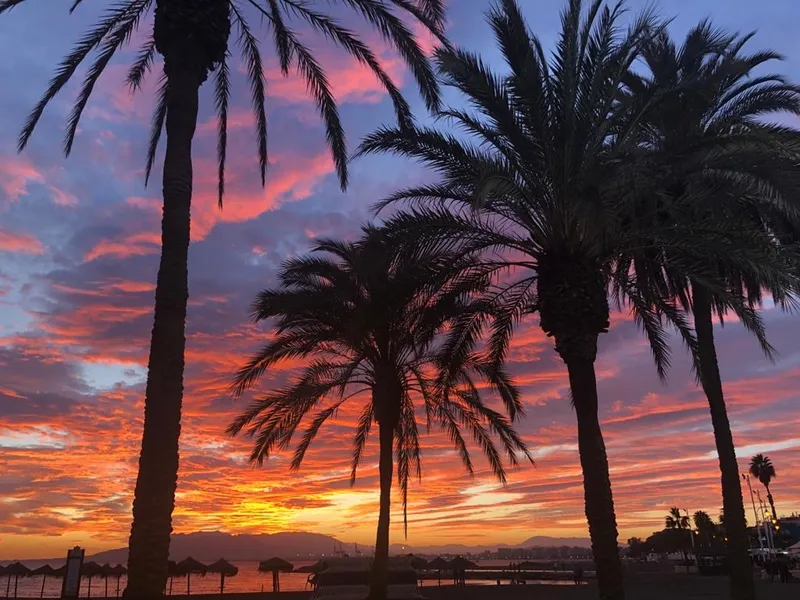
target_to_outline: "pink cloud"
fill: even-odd
[[[88,251],[84,257],[86,261],[90,261],[100,257],[112,256],[113,257],[122,258],[137,255],[155,254],[160,250],[161,240],[159,233],[143,232],[138,233],[126,236],[118,240],[102,240],[96,244]]]
[[[17,233],[0,228],[0,252],[36,254],[42,254],[44,251],[44,247],[39,239],[29,234]]]
[[[7,201],[12,202],[19,200],[22,196],[27,194],[27,185],[31,182],[35,182],[40,183],[44,181],[44,177],[40,170],[34,166],[32,162],[25,157],[7,156],[0,159],[0,188],[3,191]]]
[[[304,155],[286,154],[275,157],[271,162],[267,177],[266,189],[253,192],[238,191],[235,186],[226,193],[223,210],[218,209],[218,197],[216,191],[216,179],[212,176],[198,186],[193,199],[192,230],[192,240],[196,242],[204,239],[215,225],[221,222],[237,223],[253,219],[286,203],[295,201],[308,197],[317,185],[334,170],[333,162],[327,149],[315,154]]]
[[[332,60],[326,60],[323,66],[330,82],[335,99],[343,103],[377,103],[387,94],[381,84],[369,68],[348,56],[340,56]],[[277,66],[265,70],[265,77],[267,81],[267,92],[269,96],[293,103],[312,101],[304,79],[296,72],[284,77]],[[398,87],[402,86],[405,66],[400,58],[386,53],[387,56],[378,57],[381,65]]]

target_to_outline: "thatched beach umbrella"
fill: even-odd
[[[438,557],[429,563],[427,568],[431,570],[437,571],[438,577],[438,584],[441,585],[441,571],[448,568],[449,564],[443,557]]]
[[[108,579],[111,574],[112,576],[112,572],[113,567],[108,563],[106,563],[101,566],[101,575],[104,579],[105,587],[104,598],[108,598]]]
[[[108,575],[116,577],[116,597],[119,597],[120,587],[120,582],[121,576],[127,574],[127,568],[120,564],[117,565],[108,569]]]
[[[5,573],[8,577],[6,597],[9,597],[11,577],[14,577],[14,598],[17,598],[18,579],[21,577],[27,577],[31,575],[32,571],[20,562],[16,562],[6,566]]]
[[[478,566],[473,562],[460,556],[457,556],[448,563],[448,568],[452,571],[454,579],[455,585],[465,585],[466,578],[465,573],[466,569],[473,569]]]
[[[412,555],[414,554],[409,554],[408,557],[410,560],[410,565],[412,569],[418,570],[424,570],[428,568],[428,562],[423,558]]]
[[[182,574],[178,572],[177,565],[176,561],[169,560],[167,566],[167,571],[169,582],[169,588],[168,595],[172,595],[172,589],[173,581],[174,577],[178,576],[182,576]],[[165,591],[166,594],[166,588]]]
[[[42,576],[42,584],[40,594],[40,598],[43,598],[43,595],[46,582],[48,576],[53,577],[63,577],[65,571],[65,567],[55,569],[48,564],[45,564],[32,571],[31,575],[35,576],[39,575]]]
[[[235,576],[238,574],[238,568],[220,557],[220,559],[207,567],[207,572],[212,573],[220,573],[220,594],[224,594],[224,586],[225,578]]]
[[[273,576],[273,592],[280,592],[279,572],[291,572],[295,569],[292,564],[280,558],[274,557],[266,561],[260,561],[258,569],[259,572],[271,572]]]
[[[81,577],[88,577],[88,584],[87,597],[91,599],[91,582],[94,577],[101,577],[104,575],[103,568],[97,563],[93,561],[89,561],[82,565],[80,573]]]
[[[191,557],[188,557],[176,564],[176,569],[179,575],[186,575],[187,579],[187,595],[190,595],[190,582],[191,574],[197,574],[202,577],[207,573],[207,566]]]
[[[7,591],[10,586],[11,575],[7,574],[7,569],[4,565],[0,565],[0,577],[5,576],[7,577]],[[8,597],[8,590],[6,593],[6,597]]]

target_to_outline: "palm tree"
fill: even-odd
[[[367,227],[360,242],[319,241],[311,256],[287,260],[279,277],[279,287],[261,292],[254,306],[253,318],[258,322],[274,318],[274,336],[237,374],[233,389],[237,397],[253,385],[269,367],[288,358],[308,358],[307,366],[289,386],[269,392],[257,400],[229,426],[231,436],[243,431],[256,440],[249,460],[260,464],[278,450],[287,448],[300,424],[308,422],[291,460],[291,468],[296,471],[323,424],[347,403],[360,405],[360,415],[353,442],[351,485],[355,480],[373,420],[378,425],[380,505],[370,599],[386,599],[391,491],[395,457],[405,519],[409,478],[421,475],[421,454],[415,399],[423,405],[428,428],[435,423],[448,435],[468,472],[473,473],[473,464],[461,428],[465,429],[480,447],[498,480],[505,481],[505,467],[491,434],[497,436],[509,463],[516,466],[519,456],[531,457],[510,423],[523,412],[519,397],[506,372],[472,352],[465,354],[456,366],[447,360],[448,377],[442,377],[444,364],[436,351],[438,335],[455,318],[481,308],[478,304],[472,307],[473,277],[447,283],[454,264],[471,269],[473,260],[454,253],[420,253],[420,262],[398,258],[383,231]],[[480,378],[501,397],[508,417],[490,408],[483,402],[474,378]]]
[[[297,19],[371,69],[391,98],[400,124],[406,126],[413,122],[409,106],[370,48],[358,36],[310,3],[291,0],[126,0],[111,4],[96,25],[84,34],[70,54],[60,63],[42,99],[31,112],[20,134],[18,148],[24,149],[48,103],[66,86],[89,54],[95,53],[68,119],[64,143],[65,154],[70,153],[81,116],[97,81],[116,53],[127,44],[155,6],[153,24],[126,78],[132,90],[138,89],[151,70],[157,53],[164,59],[147,156],[146,177],[150,175],[161,133],[165,128],[167,143],[163,174],[162,251],[158,274],[145,401],[145,423],[133,509],[129,559],[128,596],[149,598],[161,594],[166,581],[169,539],[178,467],[178,444],[183,384],[186,309],[188,297],[187,265],[192,189],[192,142],[197,121],[199,89],[212,72],[218,124],[219,205],[224,195],[228,105],[230,100],[231,28],[233,24],[250,84],[256,126],[257,152],[262,186],[268,163],[264,81],[260,40],[249,24],[248,13],[258,16],[273,33],[274,47],[284,76],[294,67],[303,78],[325,124],[326,135],[342,188],[347,184],[347,150],[337,105],[323,66],[290,25]],[[435,0],[376,2],[372,0],[349,0],[345,2],[393,45],[410,69],[429,108],[438,106],[439,93],[433,70],[409,26],[392,10],[392,6],[407,14],[443,41],[443,1]],[[0,0],[1,15],[25,0]],[[84,1],[72,0],[70,13]]]
[[[681,194],[695,199],[680,211],[661,211],[659,219],[692,222],[709,218],[711,214],[724,215],[744,232],[751,231],[758,245],[772,244],[774,253],[797,240],[800,206],[796,200],[800,185],[796,166],[800,160],[800,135],[795,131],[763,122],[772,113],[800,114],[800,89],[775,73],[755,76],[752,72],[780,56],[768,51],[746,55],[741,51],[751,36],[728,35],[704,20],[689,32],[680,48],[665,33],[655,36],[642,53],[649,71],[628,81],[633,99],[650,99],[656,106],[642,122],[646,144],[664,155],[668,181],[666,197]],[[754,309],[761,303],[762,290],[768,290],[779,305],[793,304],[790,292],[797,287],[791,263],[784,273],[763,269],[763,260],[743,261],[723,268],[709,261],[691,277],[670,276],[667,283],[661,278],[669,269],[670,253],[652,254],[639,260],[661,263],[665,271],[637,269],[639,286],[676,299],[685,311],[692,314],[697,341],[694,356],[695,369],[709,403],[722,480],[723,502],[726,516],[732,597],[749,600],[754,597],[741,485],[731,429],[726,407],[713,334],[713,319],[732,311],[757,337],[765,353],[772,354],[761,320]],[[707,275],[722,281],[724,285],[709,285]]]
[[[358,153],[390,152],[421,161],[440,172],[442,182],[400,190],[379,206],[400,201],[412,208],[389,219],[386,226],[413,247],[444,247],[479,253],[500,272],[511,270],[519,277],[502,286],[495,297],[501,317],[492,322],[491,348],[497,360],[503,359],[516,324],[527,315],[538,312],[541,326],[567,366],[573,405],[577,414],[579,451],[584,477],[586,512],[602,598],[624,598],[616,525],[606,451],[598,417],[598,398],[594,367],[598,337],[609,328],[609,285],[629,304],[648,337],[661,376],[670,362],[664,320],[677,327],[687,345],[695,347],[694,336],[678,307],[667,295],[652,300],[624,268],[641,248],[668,248],[684,257],[673,262],[684,273],[695,272],[709,259],[725,264],[753,257],[739,238],[750,239],[750,231],[740,234],[728,231],[726,219],[705,219],[689,225],[666,226],[646,221],[653,216],[642,199],[661,194],[663,157],[644,146],[640,124],[654,103],[629,97],[625,83],[645,41],[661,29],[650,12],[641,13],[625,32],[619,27],[620,7],[610,8],[596,0],[582,18],[582,1],[572,0],[562,16],[562,30],[552,59],[548,62],[539,39],[529,31],[514,0],[503,0],[488,17],[511,74],[497,76],[476,56],[460,49],[441,49],[436,56],[442,79],[465,95],[471,110],[444,110],[441,114],[467,133],[467,139],[433,128],[384,128],[365,138]],[[482,328],[478,321],[464,321],[460,337],[468,340]]]
[[[777,519],[777,514],[772,494],[769,487],[772,479],[776,477],[776,471],[769,457],[762,454],[757,454],[751,458],[749,469],[750,474],[758,479],[765,487],[772,514],[772,519]]]
[[[688,515],[689,514],[683,515],[678,507],[671,507],[668,514],[665,519],[665,528],[670,529],[685,530],[690,529],[690,519]]]
[[[706,546],[711,547],[718,536],[719,531],[718,527],[708,513],[704,511],[696,511],[693,516],[694,525],[700,542]]]
[[[665,519],[665,528],[671,530],[683,531],[688,529],[692,542],[694,534],[691,529],[689,514],[683,515],[678,507],[671,507],[668,514]],[[680,544],[684,558],[684,561],[688,561],[688,551],[682,535]]]

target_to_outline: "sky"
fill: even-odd
[[[0,223],[0,559],[58,556],[76,543],[93,552],[126,544],[141,434],[146,365],[160,237],[160,167],[145,188],[143,172],[155,77],[134,97],[124,86],[125,69],[134,49],[114,60],[90,100],[69,160],[61,155],[64,122],[77,88],[73,83],[48,109],[26,151],[17,155],[14,142],[26,115],[42,93],[57,62],[108,2],[88,1],[69,17],[66,4],[31,0],[0,19]],[[258,291],[273,284],[281,260],[303,253],[316,236],[352,238],[372,215],[370,206],[402,185],[434,178],[418,165],[387,157],[372,157],[352,163],[350,190],[341,193],[318,117],[298,78],[283,79],[272,56],[264,63],[268,89],[270,167],[265,191],[260,189],[246,83],[239,67],[234,72],[235,103],[231,112],[228,191],[223,211],[217,208],[215,190],[215,123],[209,85],[204,86],[194,153],[195,169],[184,407],[175,531],[221,530],[238,534],[300,530],[326,533],[347,541],[373,545],[377,508],[377,459],[374,439],[354,488],[348,482],[349,447],[358,408],[343,411],[312,446],[299,473],[289,473],[287,455],[275,456],[259,469],[247,464],[248,441],[226,438],[223,430],[241,407],[226,392],[233,371],[268,335],[267,329],[248,322],[248,307]],[[515,544],[533,535],[587,536],[575,419],[570,403],[565,369],[533,317],[518,329],[508,363],[523,393],[527,417],[518,426],[537,463],[510,473],[507,486],[497,485],[479,454],[475,476],[467,476],[444,438],[436,432],[423,438],[423,483],[412,483],[407,544]],[[667,384],[658,381],[646,343],[628,313],[618,313],[601,341],[597,367],[601,409],[621,540],[660,529],[669,506],[720,513],[719,475],[708,408],[679,343]],[[741,470],[757,451],[770,455],[779,473],[772,490],[781,515],[800,510],[800,320],[770,307],[763,315],[779,358],[772,364],[763,357],[755,341],[734,321],[717,330],[718,350]],[[800,5],[794,0],[662,0],[660,8],[677,38],[704,16],[731,30],[758,32],[750,47],[776,49],[788,58],[774,69],[800,81],[800,49],[796,34]],[[314,44],[334,85],[351,149],[361,137],[393,119],[391,104],[371,74],[317,39]],[[451,39],[502,68],[483,14],[484,0],[450,0],[447,26]],[[398,57],[366,26],[355,22],[423,119],[424,107]],[[524,0],[522,4],[532,29],[552,48],[562,0]],[[262,380],[262,390],[286,381],[291,371],[284,365]],[[392,542],[404,541],[398,502],[394,504]],[[459,97],[447,91],[446,99],[457,106]],[[647,3],[631,0],[632,12]],[[269,49],[268,30],[259,32]]]

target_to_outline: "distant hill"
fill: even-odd
[[[495,544],[470,546],[461,544],[454,544],[423,546],[415,546],[396,544],[390,545],[390,552],[395,554],[412,553],[423,555],[430,555],[479,553],[487,551],[495,551],[499,548],[559,547],[564,546],[586,548],[590,548],[590,540],[586,538],[561,538],[541,536],[534,536],[518,544]]]
[[[287,532],[271,534],[232,534],[220,532],[196,532],[188,534],[176,534],[172,536],[170,547],[170,559],[178,561],[190,556],[202,562],[212,562],[222,557],[230,561],[264,560],[276,556],[290,560],[294,558],[306,559],[324,554],[330,555],[336,548],[355,555],[355,544],[342,542],[331,536],[305,532]],[[582,538],[562,538],[534,536],[518,544],[510,545],[506,544],[472,545],[453,544],[424,546],[414,546],[395,544],[390,545],[390,552],[395,555],[412,553],[427,555],[480,553],[486,551],[495,551],[499,548],[517,548],[574,546],[584,548],[590,547],[590,540]],[[128,548],[119,548],[86,556],[91,560],[99,563],[126,564]],[[38,565],[47,562],[61,564],[64,557],[48,560],[33,561]],[[360,548],[366,554],[371,552],[372,546]]]
[[[564,546],[586,548],[591,548],[591,541],[587,538],[560,538],[544,536],[535,536],[511,547],[529,548],[534,547],[559,547]],[[502,545],[497,547],[503,547]]]
[[[190,556],[202,562],[211,562],[223,557],[230,561],[265,560],[275,556],[287,558],[333,553],[335,545],[350,553],[354,551],[354,544],[343,544],[331,536],[313,533],[299,532],[289,532],[253,535],[249,534],[231,534],[220,532],[197,532],[188,534],[176,534],[172,536],[170,547],[170,559],[178,561]],[[127,548],[118,548],[93,555],[89,558],[99,563],[125,563],[127,559]]]

